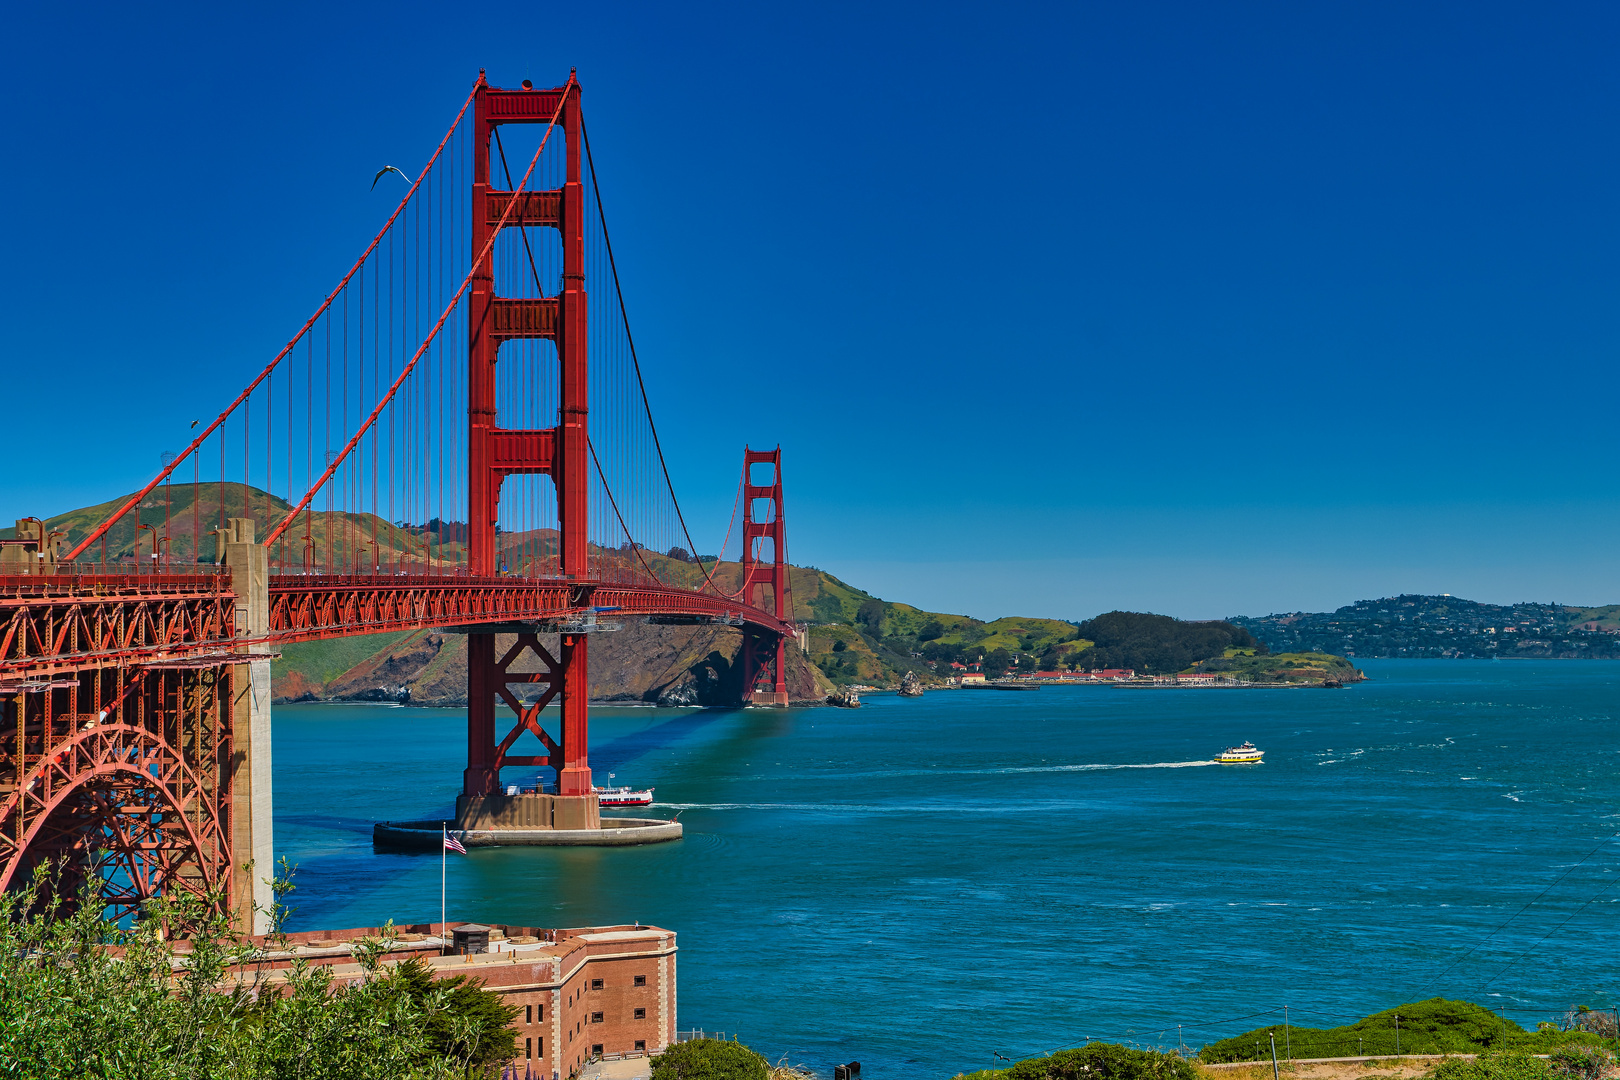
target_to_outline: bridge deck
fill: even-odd
[[[24,681],[104,667],[223,659],[233,649],[384,632],[437,628],[538,624],[543,628],[583,630],[595,618],[659,617],[726,624],[775,635],[792,634],[793,626],[769,612],[723,596],[654,584],[467,576],[287,575],[271,578],[269,634],[255,639],[236,635],[236,597],[229,573],[203,574],[0,576],[0,689]]]

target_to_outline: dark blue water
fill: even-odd
[[[1038,693],[934,692],[917,701],[874,696],[861,711],[602,710],[593,721],[593,762],[600,778],[656,785],[661,815],[681,810],[685,840],[645,849],[502,849],[451,858],[451,916],[539,926],[649,921],[680,933],[680,1026],[731,1030],[763,1052],[821,1066],[858,1057],[871,1077],[941,1077],[1096,1037],[1164,1046],[1195,1045],[1276,1020],[1324,1027],[1437,993],[1487,1003],[1528,1025],[1574,1004],[1611,1005],[1620,989],[1620,856],[1617,751],[1620,662],[1366,661],[1373,682],[1338,691],[1161,691],[1047,687]],[[443,815],[452,804],[464,758],[463,718],[455,711],[361,706],[295,706],[276,709],[277,848],[300,865],[294,926],[333,928],[438,918],[440,858],[372,852],[371,821]],[[1268,753],[1258,768],[1199,765],[1225,745],[1250,738]]]

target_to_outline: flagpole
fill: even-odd
[[[447,835],[445,823],[441,822],[441,956],[445,954],[445,942],[448,931],[447,930],[445,878],[447,865],[448,844],[446,843]]]

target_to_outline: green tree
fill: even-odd
[[[861,604],[857,611],[856,622],[868,633],[875,638],[881,638],[886,614],[886,608],[882,601],[875,599],[868,599]]]
[[[839,598],[830,591],[821,590],[811,603],[811,609],[814,616],[818,621],[825,623],[840,623],[846,619],[842,603]]]
[[[1096,644],[1085,652],[1089,669],[1123,667],[1149,674],[1161,674],[1179,671],[1205,659],[1221,656],[1226,648],[1253,648],[1264,651],[1248,631],[1227,622],[1185,622],[1165,616],[1116,610],[1079,624],[1078,635]]]
[[[739,1043],[710,1039],[697,1039],[673,1045],[651,1060],[651,1080],[768,1080],[768,1063],[765,1058]]]
[[[1005,648],[997,648],[984,655],[982,663],[982,671],[987,679],[994,679],[1003,677],[1012,666],[1012,656]]]
[[[398,964],[393,974],[398,991],[406,995],[415,1009],[427,1015],[431,1003],[436,1006],[424,1026],[428,1055],[464,1061],[475,1067],[511,1060],[517,1056],[518,1031],[512,1025],[520,1010],[504,1004],[500,995],[484,989],[481,981],[462,976],[434,981],[432,967],[419,958],[413,957]]]

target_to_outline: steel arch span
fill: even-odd
[[[93,877],[115,918],[131,914],[153,895],[180,892],[211,900],[227,891],[222,873],[229,863],[229,803],[220,770],[229,767],[229,736],[218,710],[221,672],[205,671],[140,673],[119,694],[104,708],[80,711],[80,687],[71,685],[30,695],[34,708],[8,708],[0,732],[5,747],[0,766],[8,792],[0,807],[0,891],[25,885],[38,866],[47,868],[49,894],[71,901]]]

